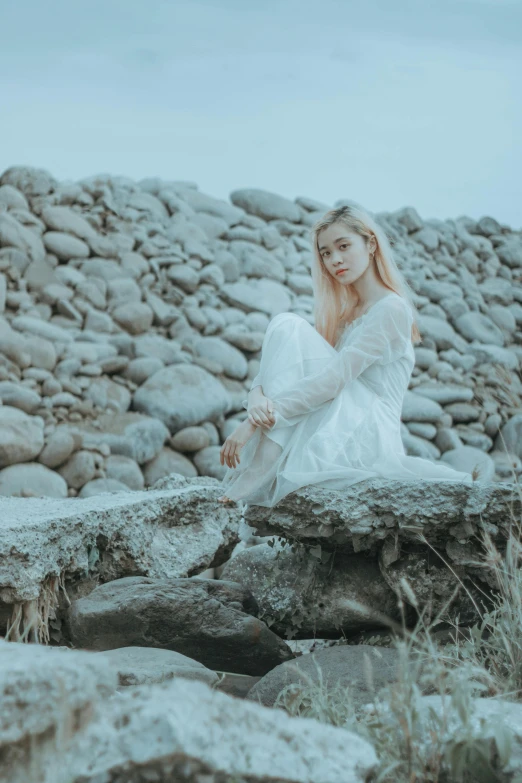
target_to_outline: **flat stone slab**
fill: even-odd
[[[11,603],[30,601],[39,598],[44,582],[52,578],[87,579],[97,576],[104,582],[132,574],[163,578],[192,576],[226,561],[239,539],[240,510],[236,507],[225,507],[216,500],[220,494],[220,482],[213,478],[201,477],[190,482],[180,478],[179,485],[169,489],[104,494],[85,499],[17,498],[0,498],[0,602]]]
[[[302,542],[349,553],[365,551],[378,551],[385,539],[397,536],[399,540],[415,540],[421,532],[431,544],[454,545],[455,557],[460,546],[475,537],[480,530],[487,530],[495,539],[508,529],[512,513],[519,520],[522,509],[522,503],[515,483],[478,483],[471,485],[461,482],[384,480],[380,478],[357,483],[344,490],[332,490],[310,486],[289,494],[273,508],[247,505],[244,520],[262,536],[273,535],[296,539]]]

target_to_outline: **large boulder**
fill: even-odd
[[[0,641],[0,752],[2,760],[0,772],[0,779],[6,783],[55,783],[65,781],[63,761],[66,752],[75,745],[79,735],[93,717],[96,705],[116,689],[118,683],[116,670],[108,660],[100,660],[91,653],[10,642]]]
[[[216,418],[229,410],[231,401],[229,393],[215,377],[199,366],[178,364],[166,367],[147,379],[134,394],[134,409],[161,420],[173,434],[186,427]]]
[[[264,674],[279,663],[294,657],[289,647],[257,618],[258,607],[249,590],[235,583],[195,577],[188,579],[155,579],[144,577],[129,577],[112,581],[96,588],[89,595],[74,602],[68,616],[71,639],[75,647],[106,650],[129,646],[156,647],[165,650],[173,650],[198,661],[211,669],[253,675]]]
[[[308,486],[288,495],[272,508],[248,505],[244,520],[262,536],[273,535],[285,537],[330,552],[344,553],[377,560],[383,576],[392,589],[399,589],[402,576],[415,576],[415,590],[418,594],[418,609],[431,601],[433,611],[457,588],[453,607],[466,614],[468,620],[477,619],[476,608],[465,588],[470,580],[478,582],[478,587],[487,595],[489,588],[498,587],[493,571],[477,564],[483,561],[482,534],[487,531],[501,551],[505,545],[514,516],[518,519],[522,510],[522,503],[513,484],[449,482],[441,481],[409,481],[373,479],[353,485],[347,490],[330,491],[322,487]]]
[[[166,440],[169,436],[169,431],[163,422],[158,419],[132,411],[122,413],[102,414],[93,424],[83,423],[79,425],[63,425],[59,429],[63,428],[67,431],[81,435],[85,446],[91,448],[104,444],[110,447],[111,453],[128,457],[134,460],[140,465],[150,461],[159,454]]]
[[[166,684],[130,689],[108,703],[97,721],[89,726],[83,738],[64,760],[74,783],[95,783],[102,780],[132,783],[138,780],[174,781],[181,783],[229,783],[233,780],[257,783],[365,783],[377,769],[378,759],[372,746],[357,734],[310,719],[290,717],[281,710],[273,710],[214,691],[203,683],[178,679]]]
[[[21,462],[27,462],[37,457],[44,445],[44,420],[38,416],[29,416],[20,409],[7,405],[1,405],[0,410],[0,469]]]
[[[215,479],[203,477],[188,480],[178,475],[175,480],[169,480],[168,488],[146,491],[122,492],[81,499],[0,498],[0,604],[10,604],[16,621],[10,637],[16,639],[42,596],[49,611],[56,609],[63,598],[58,585],[67,585],[71,596],[97,580],[105,582],[132,574],[142,574],[157,578],[188,577],[224,563],[239,540],[238,532],[240,513],[236,507],[225,507],[217,502],[221,487]],[[39,638],[47,640],[49,631],[44,615],[38,614],[37,630]],[[25,604],[27,613],[25,622],[21,610]]]
[[[294,690],[307,688],[310,684],[310,679],[316,686],[320,683],[329,691],[334,691],[341,687],[346,688],[346,698],[349,698],[353,707],[357,708],[373,699],[372,689],[377,690],[397,680],[398,654],[394,649],[383,647],[378,648],[366,645],[337,645],[332,647],[301,656],[294,661],[283,663],[271,670],[254,685],[248,693],[246,698],[268,707],[273,707],[279,695],[288,686],[295,686]]]
[[[396,594],[381,575],[377,561],[356,555],[326,553],[325,563],[321,561],[322,551],[317,546],[311,555],[303,545],[294,551],[278,542],[263,543],[247,548],[235,555],[223,567],[220,578],[238,582],[251,590],[260,607],[262,617],[276,633],[297,638],[326,637],[337,637],[342,633],[347,635],[361,629],[377,627],[382,623],[371,615],[371,610],[400,620]],[[369,608],[368,615],[362,615],[350,605],[350,599]]]

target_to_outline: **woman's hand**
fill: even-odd
[[[256,399],[255,403],[251,404],[248,409],[248,419],[255,427],[264,426],[270,428],[275,422],[275,418],[273,414],[273,401],[263,395],[259,395]]]

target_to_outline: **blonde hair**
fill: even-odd
[[[314,295],[314,310],[315,328],[333,347],[342,322],[352,322],[353,308],[360,302],[356,291],[352,285],[343,285],[335,280],[324,266],[318,247],[318,234],[334,223],[341,223],[350,230],[362,236],[368,247],[371,236],[375,236],[376,244],[374,258],[377,274],[384,285],[407,300],[415,315],[416,309],[413,303],[411,288],[398,268],[388,239],[384,231],[367,211],[359,206],[349,205],[330,210],[311,228],[311,242],[313,250],[313,259],[311,272]],[[411,335],[413,344],[422,340],[421,336],[414,319]]]

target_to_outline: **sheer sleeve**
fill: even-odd
[[[371,308],[358,326],[354,328],[347,343],[329,363],[318,372],[304,377],[293,388],[288,388],[271,398],[274,404],[275,423],[269,430],[295,423],[294,418],[315,410],[326,402],[336,397],[345,386],[356,378],[374,363],[384,365],[402,357],[406,352],[411,341],[411,331],[413,320],[413,311],[405,299],[393,297],[390,301],[378,307]]]

